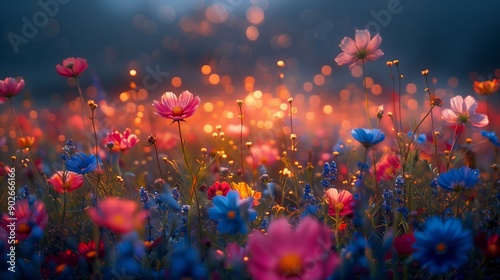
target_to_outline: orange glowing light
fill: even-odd
[[[179,77],[173,77],[171,81],[171,83],[173,87],[177,87],[177,88],[181,86],[182,84],[182,79]]]
[[[130,94],[127,92],[122,92],[119,97],[122,102],[124,102],[130,99]]]
[[[325,65],[323,66],[322,66],[321,70],[321,74],[327,76],[331,74],[332,73],[332,69],[329,65]]]
[[[36,119],[38,115],[39,114],[35,111],[33,110],[29,112],[29,115],[31,119]]]
[[[131,89],[135,89],[136,87],[136,86],[135,82],[130,82],[129,86],[130,86]]]
[[[315,85],[320,86],[324,84],[325,80],[324,76],[320,74],[316,74],[318,75],[315,75],[313,80]]]
[[[313,87],[313,84],[310,82],[305,82],[303,85],[303,89],[308,92],[312,91]]]
[[[133,69],[132,68],[129,72],[130,76],[132,76],[133,77],[137,75],[137,71]]]
[[[220,78],[218,74],[211,74],[209,77],[209,83],[213,85],[215,85],[219,84],[220,80]]]
[[[283,60],[279,60],[278,62],[277,60],[277,66],[280,67],[284,67],[285,65],[284,61]]]
[[[257,27],[253,26],[249,26],[246,30],[246,34],[247,38],[251,41],[254,41],[258,39],[259,35],[259,31]]]
[[[207,112],[212,112],[214,108],[214,105],[210,102],[208,102],[203,105],[203,109]]]
[[[407,102],[407,106],[410,110],[414,110],[418,109],[418,102],[414,99],[409,99]]]
[[[378,84],[374,84],[371,88],[371,92],[375,95],[380,95],[382,92],[382,86]]]
[[[311,95],[309,98],[309,104],[314,107],[319,106],[321,102],[321,98],[317,95]]]
[[[213,132],[213,128],[212,125],[206,124],[203,129],[205,133],[209,133],[209,134]]]
[[[263,22],[264,18],[264,14],[263,10],[259,7],[255,6],[253,6],[249,8],[246,13],[247,20],[252,24],[257,25]]]
[[[209,65],[204,65],[201,67],[201,71],[203,75],[204,74],[207,75],[211,73],[211,66]]]
[[[416,93],[417,89],[417,86],[414,84],[413,83],[409,83],[406,87],[406,91],[410,94],[412,94]]]
[[[328,115],[333,113],[333,107],[330,105],[325,105],[323,108],[323,112]]]

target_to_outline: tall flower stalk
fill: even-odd
[[[340,46],[343,52],[338,55],[334,61],[340,65],[346,64],[350,64],[349,68],[351,69],[355,66],[361,64],[363,73],[363,84],[365,91],[365,101],[368,127],[371,128],[369,112],[369,107],[368,92],[366,84],[365,61],[374,61],[383,55],[383,52],[379,49],[382,39],[378,33],[372,39],[368,30],[357,30],[355,36],[355,40],[348,37],[344,37],[341,42]]]

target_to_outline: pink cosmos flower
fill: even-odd
[[[138,211],[138,206],[135,201],[127,200],[123,200],[116,198],[110,197],[99,203],[97,208],[93,207],[86,209],[92,221],[99,225],[106,227],[118,234],[123,234],[128,233],[142,225],[144,219],[148,213],[144,210]]]
[[[3,80],[0,80],[0,98],[9,98],[14,96],[18,94],[24,87],[25,83],[23,79],[16,79],[8,77]]]
[[[328,215],[333,216],[337,216],[337,212],[340,217],[351,215],[353,212],[353,195],[348,191],[344,190],[339,193],[336,188],[331,188],[326,191],[325,196],[326,201],[329,205]]]
[[[192,93],[188,91],[184,91],[177,97],[173,92],[167,92],[163,94],[160,101],[154,100],[153,105],[156,114],[168,119],[172,119],[174,121],[184,121],[184,119],[193,115],[201,102],[199,96],[194,97]]]
[[[376,177],[379,182],[382,180],[388,180],[394,177],[397,171],[401,166],[401,164],[399,158],[396,154],[392,153],[387,153],[382,156],[382,158],[377,162],[376,167]]]
[[[477,104],[475,100],[472,96],[468,96],[464,99],[460,96],[455,96],[450,100],[451,105],[451,109],[443,109],[442,114],[442,118],[448,125],[452,125],[463,124],[476,127],[482,127],[487,126],[489,122],[488,117],[484,114],[476,114]]]
[[[88,66],[87,60],[82,58],[76,57],[78,58],[70,57],[66,59],[65,58],[62,62],[62,66],[61,64],[56,65],[56,71],[57,71],[59,75],[66,77],[75,77],[80,76],[80,74],[84,72]]]
[[[17,200],[15,207],[15,218],[18,218],[15,222],[15,237],[19,242],[25,240],[31,235],[34,224],[40,227],[43,231],[47,225],[48,221],[48,215],[46,211],[45,204],[40,200],[35,201],[31,207],[29,201],[26,199],[22,200]],[[10,231],[8,225],[13,222],[8,218],[12,218],[4,212],[2,219],[0,221],[0,239],[6,241],[9,235]]]
[[[331,237],[331,233],[326,226],[321,224],[312,218],[306,217],[295,231],[293,230],[286,219],[282,218],[274,220],[269,227],[267,235],[256,231],[249,236],[248,241],[248,248],[251,255],[248,262],[248,270],[253,279],[279,280],[286,279],[325,279],[333,273],[339,262],[337,255],[331,249],[332,242]]]
[[[139,141],[139,140],[136,134],[131,133],[131,130],[128,128],[126,128],[122,135],[119,131],[115,129],[110,133],[107,134],[107,138],[104,140],[106,143],[113,142],[115,146],[114,150],[115,149],[118,149],[123,152],[124,151],[131,148],[136,145]]]
[[[379,49],[378,49],[382,41],[382,39],[379,34],[375,35],[371,40],[371,37],[369,31],[365,29],[366,30],[357,30],[355,36],[355,40],[345,36],[341,42],[340,46],[343,52],[338,55],[334,61],[340,65],[346,64],[350,64],[350,70],[355,66],[360,64],[366,60],[373,61],[381,57],[384,53]]]
[[[54,188],[57,192],[62,193],[67,192],[71,192],[79,188],[83,185],[84,179],[82,175],[74,172],[68,171],[62,172],[64,171],[57,171],[48,181]]]

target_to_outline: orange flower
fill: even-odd
[[[87,211],[92,221],[101,226],[104,226],[118,234],[123,234],[128,233],[142,225],[144,219],[148,213],[144,210],[138,211],[138,206],[135,201],[127,200],[123,200],[111,197],[104,200],[98,204],[98,207],[90,207]]]
[[[253,202],[253,206],[256,206],[260,204],[258,200],[262,197],[262,193],[254,190],[244,182],[241,182],[237,184],[233,182],[232,181],[232,186],[234,190],[238,191],[241,199],[246,199],[244,198],[252,197],[254,198]]]
[[[71,171],[58,171],[47,181],[53,185],[55,190],[60,193],[71,192],[79,188],[83,185],[84,179],[82,175]]]
[[[23,149],[28,149],[32,147],[34,143],[35,139],[34,137],[28,136],[26,137],[22,137],[18,138],[18,142],[19,146]]]
[[[482,81],[484,82],[475,81],[473,85],[475,92],[481,95],[490,95],[494,93],[499,90],[500,86],[500,80],[498,79],[491,79],[493,80]]]

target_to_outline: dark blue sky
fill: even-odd
[[[86,57],[90,65],[86,79],[89,84],[92,76],[101,79],[103,88],[111,94],[127,88],[129,63],[135,61],[139,70],[159,66],[161,70],[183,78],[185,84],[201,85],[199,66],[214,60],[227,59],[233,63],[230,72],[235,81],[258,71],[273,71],[269,69],[257,69],[256,64],[294,57],[302,80],[309,79],[324,64],[332,65],[339,78],[349,78],[347,68],[339,70],[333,60],[340,51],[338,45],[344,36],[353,36],[355,27],[379,30],[383,39],[381,47],[385,55],[367,68],[376,79],[387,79],[385,61],[395,59],[401,60],[401,68],[410,82],[421,83],[420,70],[428,68],[439,81],[445,81],[450,77],[458,77],[465,89],[470,89],[468,74],[474,71],[486,78],[500,67],[500,1],[491,0],[475,1],[392,0],[386,1],[330,0],[137,0],[50,0],[24,1],[4,1],[0,14],[0,77],[21,76],[26,79],[26,87],[36,98],[43,100],[54,93],[63,93],[68,88],[55,71],[55,65],[70,56]],[[213,24],[213,33],[209,36],[189,34],[181,30],[179,22],[185,15],[197,22],[204,20],[206,7],[214,2],[227,7],[228,20],[221,24]],[[258,25],[260,35],[257,41],[247,40],[244,30],[250,25],[244,16],[251,3],[266,7],[264,24]],[[270,43],[272,36],[287,33],[293,41],[289,48],[274,49]],[[26,31],[26,20],[33,24],[38,19],[40,27],[35,26],[36,37]],[[144,22],[144,30],[133,25],[134,19]],[[242,46],[251,49],[251,53],[240,52]],[[51,3],[47,11],[39,3]],[[178,47],[165,48],[170,42]],[[167,91],[167,83],[158,91]],[[51,19],[44,23],[44,13]],[[147,24],[155,27],[147,32]],[[12,40],[18,43],[13,48]]]

